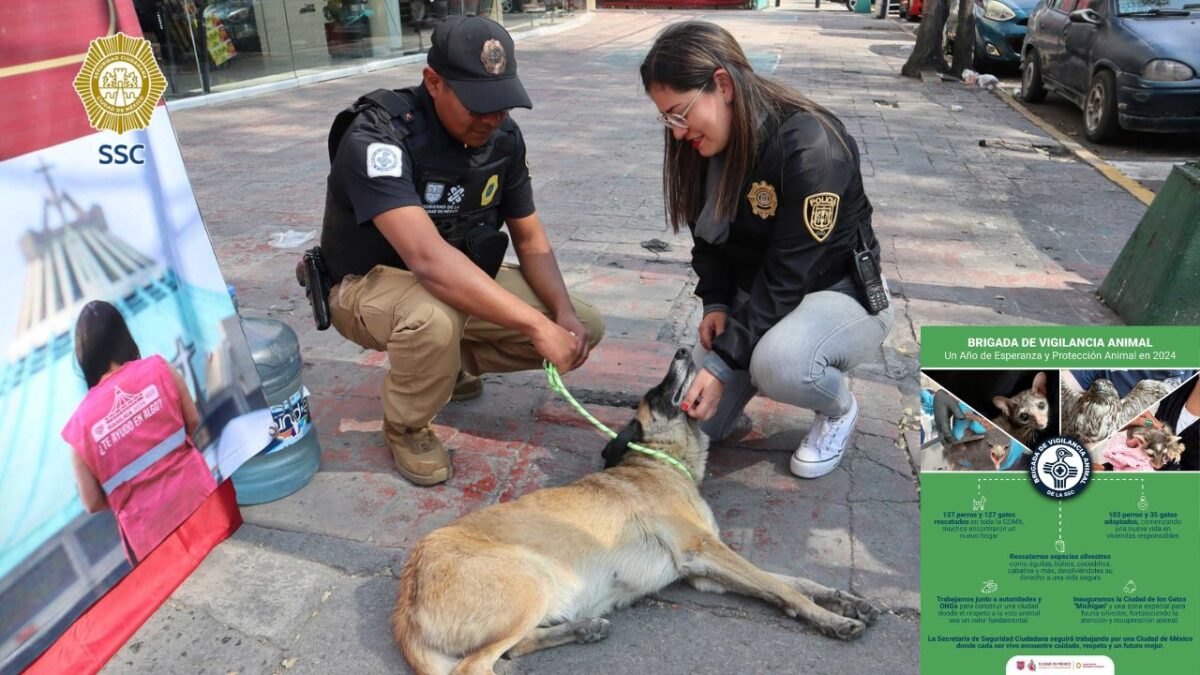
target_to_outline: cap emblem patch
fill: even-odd
[[[505,70],[507,63],[507,56],[501,43],[495,39],[489,39],[484,43],[481,54],[481,61],[486,71],[492,75],[501,75]]]

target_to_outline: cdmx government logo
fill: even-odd
[[[1055,437],[1042,442],[1033,453],[1030,462],[1030,476],[1034,486],[1050,497],[1058,499],[1065,499],[1079,494],[1090,481],[1092,470],[1091,458],[1086,448],[1071,437]]]
[[[86,110],[90,125],[95,129],[112,131],[119,134],[148,127],[156,105],[166,88],[166,80],[154,59],[150,43],[146,40],[119,32],[109,37],[98,38],[91,41],[83,64],[74,81],[74,86]]]

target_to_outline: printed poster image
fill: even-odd
[[[0,256],[9,289],[0,299],[0,574],[0,671],[18,670],[36,659],[74,620],[179,526],[239,465],[272,442],[272,420],[239,321],[204,228],[165,108],[156,105],[146,110],[147,127],[118,132],[93,130],[71,81],[80,66],[42,68],[39,64],[88,47],[81,35],[103,36],[110,17],[81,10],[77,23],[61,30],[61,44],[16,30],[21,13],[1,13],[5,37],[0,122],[0,199],[6,214],[0,225]],[[104,163],[102,150],[119,144],[140,161]],[[14,100],[59,111],[53,126]]]
[[[1000,672],[1193,673],[1200,658],[1200,429],[1200,328],[1125,327],[1115,328],[960,328],[924,327],[918,437],[921,441],[922,673]],[[1040,336],[1053,336],[1052,344],[1066,344],[1075,333],[1107,343],[1105,333],[1154,345],[1161,358],[1142,358],[1140,352],[1035,349]],[[1015,335],[1030,356],[1020,360],[1001,348],[977,352],[954,348],[962,336],[988,336],[992,330]],[[979,366],[1009,360],[1014,367]]]

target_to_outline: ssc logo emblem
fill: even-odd
[[[775,188],[765,181],[753,183],[747,195],[753,214],[763,219],[775,216],[777,208],[777,197]]]
[[[824,192],[811,195],[806,198],[804,204],[804,221],[807,228],[816,241],[823,243],[828,237],[835,225],[840,201],[840,196],[834,193]]]
[[[401,177],[402,170],[401,151],[398,146],[382,143],[371,143],[367,150],[367,171],[368,177]]]
[[[1030,461],[1030,476],[1034,486],[1048,496],[1057,499],[1065,499],[1079,494],[1089,482],[1092,473],[1091,458],[1086,448],[1077,441],[1068,437],[1055,437],[1044,442],[1034,451]]]
[[[481,199],[481,206],[485,207],[491,204],[494,198],[498,188],[498,174],[493,174],[488,180],[482,192]]]
[[[424,195],[424,201],[428,204],[435,204],[439,202],[444,195],[446,186],[445,183],[431,182],[426,184]]]
[[[166,81],[155,61],[149,41],[119,32],[109,37],[98,38],[91,41],[82,66],[73,83],[87,114],[90,126],[98,130],[108,130],[119,134],[148,127],[156,105],[166,88]]]

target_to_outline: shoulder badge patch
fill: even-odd
[[[753,214],[763,219],[775,216],[778,204],[777,194],[774,187],[765,181],[753,183],[747,195]]]
[[[498,188],[498,174],[493,174],[488,180],[481,194],[481,206],[485,207],[490,205],[494,199]]]
[[[402,174],[401,149],[395,145],[383,143],[370,143],[366,155],[368,177],[393,177],[400,178]]]
[[[489,39],[484,43],[481,54],[481,61],[487,73],[495,76],[503,74],[507,64],[507,56],[501,43],[495,39]]]
[[[840,200],[840,196],[834,193],[824,192],[810,195],[805,199],[803,213],[805,226],[816,241],[824,243],[832,231],[836,222]]]

